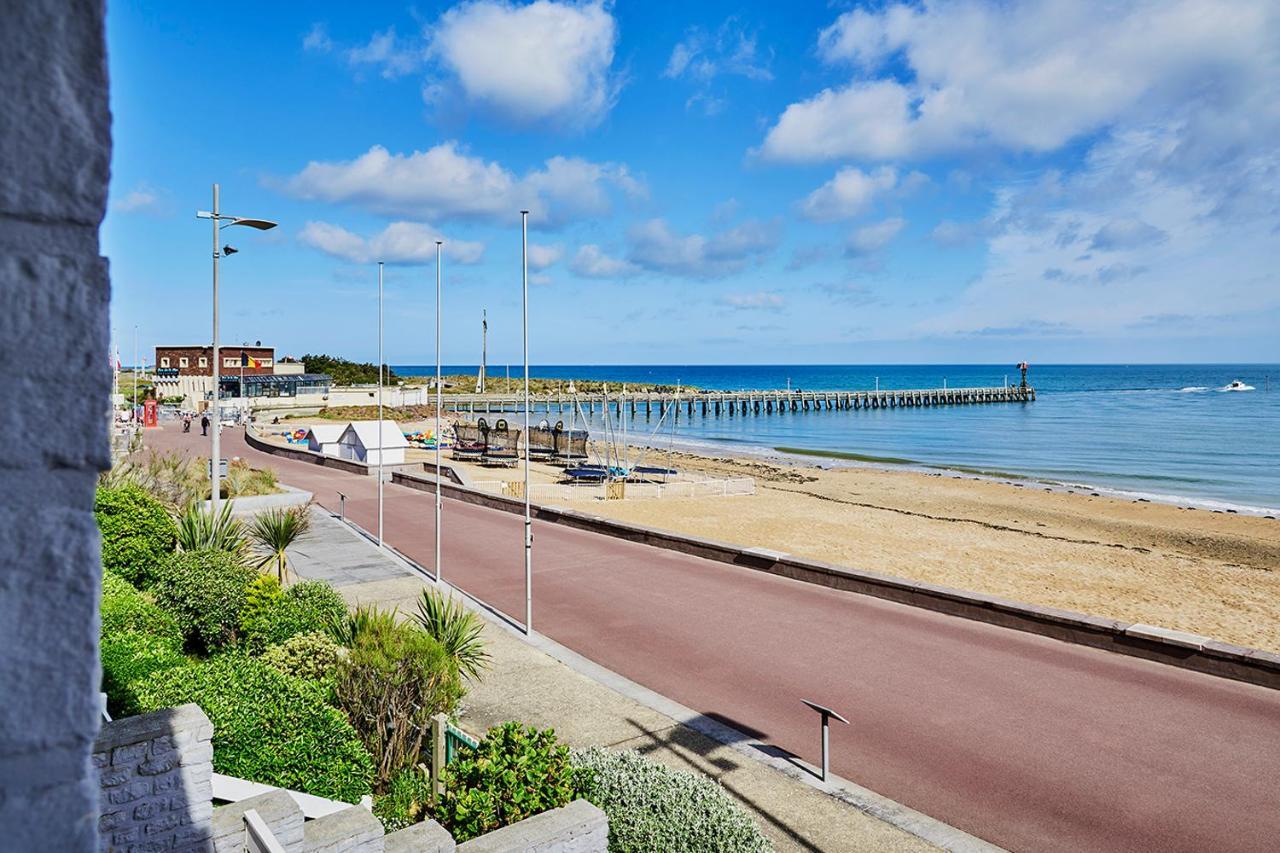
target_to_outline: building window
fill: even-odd
[[[259,367],[273,367],[273,359],[266,358],[264,359],[258,359]]]
[[[240,359],[233,357],[224,357],[223,366],[225,368],[234,368],[240,366]]]
[[[208,368],[208,361],[207,357],[201,356],[199,359],[199,367],[204,368]]]
[[[161,366],[166,368],[170,366],[170,359],[167,357],[160,358]]]
[[[180,357],[179,361],[179,365],[181,368],[185,368],[189,366],[189,359],[186,357]]]

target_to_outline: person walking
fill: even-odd
[[[207,413],[202,415],[201,421],[202,435],[207,436],[210,423]]]

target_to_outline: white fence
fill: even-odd
[[[619,484],[560,484],[536,483],[530,485],[530,501],[541,503],[567,501],[618,499],[650,499],[754,495],[756,483],[752,477],[739,478],[675,481],[664,483],[647,483],[626,482],[618,495]],[[484,492],[511,497],[522,497],[522,481],[487,480],[473,483],[472,487]]]

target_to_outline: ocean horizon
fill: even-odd
[[[665,420],[640,414],[628,427],[628,441],[664,447],[763,456],[798,453],[815,462],[943,469],[1025,479],[1121,496],[1265,515],[1280,515],[1280,394],[1274,386],[1280,375],[1278,364],[1159,364],[1057,365],[1032,365],[1027,379],[1039,396],[1031,403],[702,417],[699,412]],[[623,384],[633,392],[658,383],[708,390],[853,390],[997,386],[1020,381],[1015,365],[536,365],[530,375],[546,379],[592,379]],[[405,376],[434,375],[434,365],[391,365]],[[506,365],[489,365],[490,388],[501,389],[506,380]],[[446,374],[476,374],[474,365],[445,365]],[[523,368],[512,366],[511,388],[518,388]],[[601,412],[590,417],[588,428],[603,428]],[[1225,391],[1236,380],[1254,390]]]

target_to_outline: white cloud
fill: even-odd
[[[557,262],[563,255],[563,247],[559,245],[545,245],[530,243],[528,247],[528,263],[530,268],[539,271],[543,270]]]
[[[777,221],[767,222],[752,220],[708,237],[700,234],[681,235],[673,232],[664,219],[653,219],[633,227],[628,234],[628,260],[648,270],[697,278],[720,277],[741,271],[753,262],[758,262],[774,250],[780,238],[780,226]]]
[[[569,265],[572,272],[581,277],[600,279],[611,279],[631,277],[640,272],[640,267],[624,259],[609,256],[596,244],[587,244],[580,247]]]
[[[319,53],[326,53],[332,50],[334,43],[328,34],[326,26],[322,23],[315,23],[303,39],[303,48],[307,51]]]
[[[811,193],[800,205],[800,212],[807,219],[817,222],[832,222],[855,217],[865,212],[879,195],[893,189],[897,183],[897,171],[890,167],[883,167],[870,174],[855,167],[846,167],[839,170],[832,179]]]
[[[366,44],[348,49],[345,53],[348,63],[353,66],[371,65],[379,67],[381,76],[388,79],[393,79],[413,73],[421,68],[425,60],[425,49],[414,39],[401,39],[397,35],[394,27],[389,27],[386,31],[374,34]]]
[[[856,229],[850,236],[846,244],[846,254],[856,257],[864,256],[873,254],[886,246],[895,238],[905,225],[905,221],[901,218],[889,218],[881,222]]]
[[[1113,251],[1134,249],[1163,243],[1168,237],[1167,233],[1148,223],[1133,217],[1124,217],[1109,221],[1096,231],[1090,243],[1090,248],[1102,251]]]
[[[484,243],[449,239],[427,224],[410,222],[394,222],[375,235],[365,238],[337,225],[316,221],[307,222],[298,235],[300,241],[331,256],[355,263],[370,263],[380,261],[390,264],[422,264],[435,262],[436,240],[443,241],[443,254],[448,260],[465,265],[478,263],[483,257]]]
[[[429,53],[449,75],[459,94],[468,101],[488,107],[510,118],[521,122],[546,120],[582,127],[597,125],[613,104],[619,83],[610,75],[617,38],[617,24],[603,3],[564,3],[539,0],[524,6],[498,0],[477,0],[460,4],[445,12],[430,32]],[[442,97],[440,87],[431,87],[432,97]]]
[[[785,298],[778,293],[765,291],[747,293],[735,293],[727,294],[721,298],[721,302],[726,305],[737,309],[752,310],[778,310],[785,306]]]
[[[788,106],[767,134],[759,153],[770,159],[803,161],[856,157],[880,160],[931,155],[987,143],[1018,151],[1052,151],[1079,137],[1113,125],[1193,109],[1208,99],[1260,108],[1254,93],[1277,74],[1274,46],[1280,38],[1280,8],[1267,0],[1239,0],[1228,5],[1201,0],[1147,0],[1118,6],[1099,0],[1037,0],[1008,4],[981,4],[972,0],[914,5],[895,4],[872,13],[859,8],[843,15],[819,36],[819,55],[828,63],[849,65],[854,75],[849,83]],[[905,65],[910,75],[892,70]]]
[[[159,213],[163,206],[162,195],[159,190],[145,183],[140,183],[112,206],[117,210],[123,212],[138,212]]]
[[[284,183],[284,190],[302,199],[351,204],[380,214],[394,216],[426,216],[434,219],[465,218],[512,221],[520,209],[529,209],[536,224],[554,227],[580,217],[605,215],[611,208],[611,190],[633,198],[644,195],[644,186],[621,164],[595,163],[576,158],[552,157],[542,167],[519,177],[496,162],[469,155],[452,141],[409,154],[393,154],[377,144],[353,161],[312,162]]]
[[[769,81],[774,78],[770,66],[773,50],[763,51],[759,48],[757,35],[745,29],[731,16],[713,34],[698,26],[688,30],[684,39],[674,47],[662,76],[671,79],[686,79],[692,81],[697,87],[686,103],[686,108],[700,107],[708,115],[713,115],[722,110],[726,103],[726,98],[712,94],[711,87],[715,78],[726,75],[743,77],[757,81]]]

